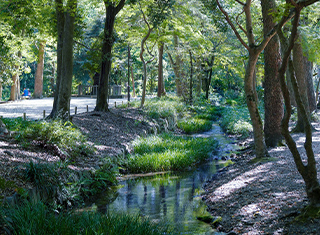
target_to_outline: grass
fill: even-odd
[[[212,125],[212,121],[206,119],[198,118],[193,118],[189,119],[185,119],[177,122],[177,127],[182,130],[187,134],[191,134],[194,133],[207,131],[211,129]]]
[[[20,142],[25,145],[29,145],[34,140],[43,144],[48,144],[57,145],[63,153],[67,153],[71,158],[83,155],[86,156],[91,154],[94,152],[94,148],[88,144],[85,136],[70,122],[62,122],[61,120],[47,121],[25,121],[21,118],[10,119],[8,118],[3,118],[2,120],[10,131],[15,133],[15,138]]]
[[[130,234],[142,235],[147,234],[153,235],[164,234],[174,234],[169,227],[163,224],[157,224],[139,216],[124,215],[112,213],[106,215],[94,212],[81,212],[83,213],[65,212],[57,213],[40,202],[35,204],[26,203],[18,207],[0,207],[0,233],[28,235],[47,234],[63,234],[67,235],[80,234],[104,234],[113,235],[123,234],[121,235]]]
[[[199,164],[208,159],[209,153],[214,151],[217,149],[218,145],[217,141],[210,138],[204,139],[202,138],[180,137],[168,134],[163,134],[156,136],[150,136],[145,138],[141,138],[133,142],[134,150],[134,155],[129,156],[127,166],[128,171],[132,173],[140,173],[162,171],[177,170],[179,171],[184,170]]]
[[[225,107],[223,111],[222,112],[222,117],[220,123],[220,125],[225,132],[229,134],[240,135],[245,138],[249,136],[249,135],[253,130],[251,122],[250,115],[248,109],[245,105],[241,106],[236,106],[238,107],[229,106]],[[262,103],[259,107],[260,114],[263,118],[264,115],[264,111]]]

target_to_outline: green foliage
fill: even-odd
[[[186,138],[167,134],[163,134],[158,136],[150,136],[145,138],[141,138],[133,142],[134,150],[135,154],[129,157],[127,165],[128,170],[133,173],[144,172],[150,172],[174,170],[184,170],[203,162],[209,157],[209,153],[214,151],[217,149],[218,145],[217,141],[213,139],[191,138]]]
[[[206,131],[210,130],[212,126],[212,121],[200,118],[193,118],[189,119],[185,119],[177,122],[177,124],[178,128],[182,129],[185,133],[189,134],[194,133]]]
[[[5,124],[9,131],[10,130],[11,132],[15,132],[20,130],[25,129],[32,124],[31,123],[30,121],[24,121],[23,118],[19,117],[20,118],[2,118],[3,123]]]
[[[30,140],[34,140],[39,141],[45,144],[56,144],[62,151],[66,151],[70,157],[74,157],[91,154],[94,150],[93,147],[86,142],[86,138],[71,122],[67,122],[63,123],[62,121],[58,120],[48,122],[46,121],[40,121],[36,122],[28,121],[27,122],[20,119],[11,119],[3,121],[10,124],[8,126],[14,130],[18,130],[16,137],[17,140],[26,144],[30,143]]]
[[[19,207],[0,207],[0,227],[4,228],[5,232],[9,234],[62,234],[106,234],[110,235],[127,234],[132,234],[143,235],[148,234],[152,235],[163,234],[174,234],[167,225],[161,224],[157,224],[139,216],[125,215],[112,213],[106,214],[102,214],[94,212],[88,212],[74,213],[62,212],[58,214],[42,203],[30,204],[32,203],[26,203]]]
[[[229,106],[225,107],[222,113],[222,117],[220,123],[221,126],[226,133],[230,134],[241,135],[242,137],[246,137],[253,131],[249,112],[246,106],[238,106],[236,107]],[[264,113],[263,105],[261,104],[259,107],[259,109],[262,116]]]

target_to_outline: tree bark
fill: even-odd
[[[63,5],[63,0],[55,0],[56,15],[57,23],[57,70],[56,85],[54,91],[54,96],[53,107],[51,112],[49,116],[49,118],[56,118],[58,113],[57,112],[58,101],[59,95],[60,86],[62,79],[63,75],[62,72],[63,62],[62,64],[63,47],[64,29],[65,19]]]
[[[309,59],[305,56],[304,55],[304,60],[305,60],[307,76],[306,77],[307,86],[307,90],[309,105],[310,110],[311,114],[315,109],[316,111],[316,101],[315,92],[313,84],[313,63],[307,60]]]
[[[158,90],[157,95],[159,98],[164,95],[165,95],[165,91],[163,75],[163,61],[164,43],[162,42],[160,42],[158,48],[159,55],[158,68]]]
[[[109,85],[109,79],[111,71],[112,57],[112,48],[115,40],[113,34],[114,28],[115,18],[118,13],[124,6],[126,0],[121,0],[116,7],[109,1],[104,1],[106,10],[106,17],[104,31],[104,37],[102,49],[102,55],[100,72],[99,85],[95,111],[102,111],[104,112],[109,111],[108,107]]]
[[[303,55],[303,51],[302,46],[299,41],[300,40],[297,40],[294,45],[293,50],[293,64],[296,77],[298,83],[299,91],[302,101],[305,105],[306,110],[307,112],[307,116],[309,120],[311,115],[308,96],[308,88],[306,79],[308,75],[308,72],[306,71],[307,67],[306,61]],[[304,132],[304,123],[302,111],[298,105],[297,109],[298,113],[298,120],[295,127],[294,128],[294,132]],[[298,39],[300,37],[299,32],[297,35]]]
[[[265,117],[264,128],[265,142],[267,147],[276,147],[283,138],[281,132],[281,122],[283,115],[283,104],[280,83],[278,79],[278,69],[279,69],[281,60],[280,55],[280,48],[278,36],[274,36],[269,42],[264,51],[264,95]],[[274,17],[270,13],[276,11],[276,4],[274,0],[270,0],[266,1],[262,0],[261,1],[263,20],[263,29],[265,38],[275,25],[274,21]]]
[[[131,72],[132,86],[133,91],[132,92],[132,97],[136,97],[135,90],[135,84],[134,79],[133,68],[131,65]]]
[[[17,73],[13,75],[12,78],[12,82],[10,96],[10,101],[14,101],[18,99],[18,86],[19,76]]]
[[[69,0],[67,4],[66,9],[64,25],[63,41],[62,60],[62,71],[61,69],[62,76],[60,85],[59,89],[57,109],[57,117],[65,120],[69,119],[70,111],[70,102],[72,85],[73,71],[73,55],[74,33],[74,27],[75,17],[77,5],[77,0]]]
[[[191,50],[189,50],[190,62],[190,75],[189,90],[189,103],[192,104],[193,100],[193,63],[192,54]]]
[[[43,77],[44,61],[45,43],[45,42],[41,41],[39,47],[38,60],[36,73],[35,76],[34,92],[33,97],[36,98],[42,98],[43,94]]]
[[[0,82],[0,101],[2,101],[2,91],[3,89],[2,82]]]

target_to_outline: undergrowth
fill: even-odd
[[[203,162],[208,159],[210,153],[216,150],[218,146],[218,144],[216,140],[209,138],[201,138],[181,137],[168,134],[163,134],[156,136],[151,136],[144,138],[140,138],[133,142],[134,150],[134,154],[129,157],[127,165],[128,171],[132,173],[164,171],[173,170],[182,170],[187,169]]]
[[[220,125],[225,132],[229,134],[240,135],[245,138],[249,136],[249,135],[253,130],[251,122],[250,115],[248,109],[245,105],[241,105],[243,106],[236,106],[238,107],[230,106],[226,106],[222,112],[222,117],[220,120]],[[259,107],[259,111],[262,118],[264,115],[264,109],[262,103]]]
[[[68,153],[66,154],[72,158],[77,157],[82,155],[86,156],[92,154],[94,150],[93,146],[89,145],[85,136],[70,122],[62,122],[61,120],[47,121],[25,121],[21,118],[11,119],[3,118],[3,122],[5,123],[7,127],[10,131],[15,133],[14,136],[16,140],[20,142],[24,145],[30,145],[33,140],[40,143],[44,144],[48,144],[57,145],[62,151]]]
[[[152,235],[169,234],[174,234],[170,228],[166,225],[152,222],[146,218],[138,216],[117,214],[113,213],[103,214],[95,212],[83,212],[79,213],[75,212],[63,212],[57,213],[40,202],[35,204],[25,203],[21,206],[9,207],[0,207],[0,233],[15,234],[31,234],[35,235],[39,234],[63,234],[67,235],[80,234],[106,234],[110,235],[127,234],[143,235],[148,234]]]

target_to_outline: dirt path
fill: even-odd
[[[298,215],[300,210],[308,203],[304,187],[304,182],[297,170],[290,152],[287,147],[280,147],[269,150],[270,154],[274,161],[259,163],[249,163],[253,156],[249,154],[243,154],[239,155],[237,162],[231,166],[219,177],[205,186],[206,193],[203,196],[212,214],[224,218],[218,230],[228,232],[232,231],[238,234],[320,234],[319,230],[320,220],[311,220],[304,224],[293,221],[294,217]],[[318,163],[317,169],[320,169],[319,165],[320,159],[320,128],[316,125],[317,131],[313,133],[313,145],[316,159]],[[297,142],[298,148],[305,158],[303,162],[306,162],[303,145],[305,139],[303,134],[295,134],[294,138]],[[320,175],[318,172],[318,179]]]

